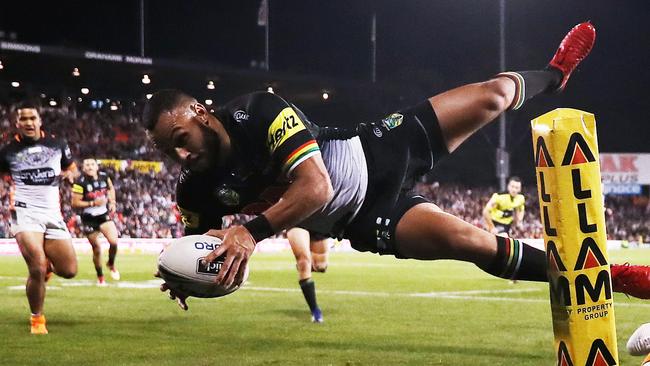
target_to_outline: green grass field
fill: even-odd
[[[417,262],[357,253],[332,253],[327,274],[315,274],[319,303],[324,312],[325,324],[311,324],[308,310],[298,286],[293,256],[288,252],[253,256],[249,281],[246,287],[223,299],[189,299],[189,312],[183,312],[154,286],[159,282],[152,278],[156,257],[141,255],[123,255],[117,258],[123,280],[101,289],[94,285],[94,272],[89,256],[79,256],[79,275],[73,280],[53,279],[49,285],[45,309],[50,335],[31,336],[28,327],[29,310],[24,292],[25,265],[21,257],[0,257],[0,365],[360,365],[554,365],[554,354],[547,284],[520,282],[514,285],[484,274],[472,265],[452,261]],[[637,365],[641,360],[627,355],[625,349],[627,338],[639,323],[650,321],[650,303],[616,294],[615,300],[620,360],[622,365]],[[622,250],[609,253],[613,262],[650,263],[650,252],[638,250]]]

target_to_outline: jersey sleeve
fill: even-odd
[[[76,194],[80,194],[83,195],[84,193],[84,186],[82,181],[80,180],[82,179],[77,179],[74,183],[72,187],[72,193]]]
[[[62,140],[60,141],[62,157],[61,158],[61,167],[64,171],[66,169],[73,163],[71,151],[66,140]]]
[[[277,99],[271,103],[267,103],[268,109],[265,114],[269,124],[266,130],[266,147],[274,163],[281,168],[282,173],[288,175],[301,163],[311,157],[320,153],[319,147],[315,139],[307,128],[305,122],[300,118],[299,113],[281,98],[274,96]]]
[[[523,195],[519,195],[518,197],[519,199],[515,208],[515,209],[520,211],[525,209],[525,196]]]

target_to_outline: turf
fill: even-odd
[[[0,347],[0,365],[387,365],[553,365],[555,360],[547,285],[523,282],[514,284],[485,275],[472,265],[449,261],[427,262],[407,261],[358,253],[332,253],[327,273],[314,275],[325,324],[313,324],[299,288],[292,254],[257,254],[253,257],[249,282],[246,287],[223,299],[189,299],[189,312],[183,312],[154,286],[158,283],[152,278],[155,256],[128,254],[117,257],[123,279],[119,284],[109,279],[109,287],[94,287],[94,272],[89,256],[79,256],[79,275],[73,280],[52,279],[46,300],[49,336],[31,336],[28,329],[28,308],[23,286],[26,269],[21,257],[0,257],[0,333],[3,343]],[[650,303],[615,294],[620,363],[624,365],[637,365],[641,360],[627,355],[624,348],[627,338],[640,323],[649,321]],[[622,250],[609,253],[613,262],[650,263],[650,250]]]

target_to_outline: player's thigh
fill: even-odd
[[[33,232],[23,231],[15,234],[15,238],[16,240],[22,255],[30,271],[30,272],[42,270],[45,274],[46,266],[46,255],[44,249],[44,232]]]
[[[74,276],[77,271],[77,259],[71,239],[45,239],[44,248],[46,256],[53,264],[57,275],[68,278]]]
[[[101,247],[99,241],[99,237],[101,233],[101,232],[97,230],[89,233],[86,236],[90,244],[93,248],[94,251],[96,249],[94,248],[100,249]]]
[[[297,260],[306,259],[310,259],[310,239],[309,232],[301,228],[292,228],[287,231],[287,238],[291,247],[293,253],[296,259]]]
[[[115,223],[111,220],[109,220],[101,224],[99,228],[101,232],[105,237],[110,244],[113,245],[117,244],[118,238],[118,232]]]
[[[407,258],[422,259],[455,259],[480,263],[484,263],[492,259],[496,253],[495,236],[450,214],[444,212],[432,203],[422,203],[412,207],[405,213],[397,224],[396,233],[397,248],[400,255]]]

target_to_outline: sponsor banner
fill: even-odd
[[[600,157],[602,180],[603,184],[627,184],[650,185],[650,154],[620,153],[602,153]]]
[[[159,254],[168,243],[175,239],[153,239],[131,238],[119,238],[118,245],[120,254],[128,253],[143,254]],[[292,250],[286,238],[270,238],[258,243],[256,247],[256,252],[269,253]],[[0,239],[0,255],[20,255],[20,251],[16,243],[15,239],[8,238],[6,239]],[[77,253],[89,254],[93,253],[91,247],[86,238],[73,238],[72,243]],[[348,240],[338,242],[332,239],[329,248],[331,252],[352,252],[353,250]],[[109,246],[107,241],[102,237],[99,241],[103,249],[107,250]]]
[[[642,186],[637,184],[603,184],[603,194],[608,195],[640,195],[642,192]]]
[[[127,169],[131,169],[146,173],[153,171],[157,173],[161,171],[163,167],[163,163],[155,161],[131,160],[102,159],[97,159],[98,164],[101,166],[107,166],[112,168],[116,170],[122,171]]]
[[[598,152],[595,119],[593,114],[573,109],[557,109],[532,120],[532,129],[541,218],[544,229],[544,240],[546,248],[557,365],[618,365],[618,359],[613,301],[607,247],[605,219],[602,201],[602,190]]]

